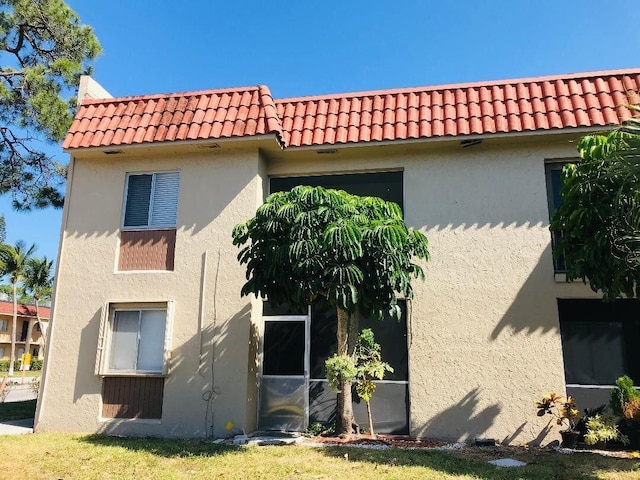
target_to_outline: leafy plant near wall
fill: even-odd
[[[375,380],[382,380],[386,372],[393,372],[393,368],[387,363],[382,361],[380,344],[376,343],[374,334],[371,329],[363,329],[360,333],[353,356],[339,355],[332,355],[325,363],[329,384],[334,391],[339,392],[340,386],[346,381],[355,383],[355,389],[358,396],[366,402],[370,434],[375,437],[370,401],[376,389]]]
[[[558,426],[564,426],[568,427],[560,432],[563,439],[563,446],[570,448],[574,448],[577,444],[580,433],[577,429],[577,423],[579,412],[572,397],[568,396],[566,400],[555,393],[551,393],[543,396],[542,400],[535,402],[538,409],[537,415],[541,417],[546,415],[550,415],[554,417]]]
[[[398,319],[401,312],[396,300],[397,293],[409,299],[413,296],[412,279],[424,277],[422,267],[414,262],[414,258],[428,260],[428,241],[422,232],[406,227],[399,205],[374,197],[363,197],[320,187],[298,186],[287,192],[278,192],[270,195],[252,218],[233,229],[233,244],[242,248],[237,259],[247,266],[247,281],[241,290],[242,295],[257,294],[275,305],[286,304],[303,307],[322,299],[337,309],[337,355],[334,380],[338,389],[336,434],[352,434],[357,426],[353,415],[351,389],[353,378],[349,357],[353,358],[357,342],[359,318],[363,315],[383,319],[387,313]]]
[[[605,300],[612,300],[619,297],[637,297],[640,293],[640,119],[636,116],[605,135],[587,135],[577,144],[580,158],[578,162],[565,165],[562,174],[562,202],[551,220],[550,229],[558,234],[559,241],[554,247],[554,255],[563,256],[567,267],[567,281],[580,279],[596,291],[601,291]],[[637,115],[640,111],[640,105],[631,105],[630,109]]]
[[[357,394],[366,402],[369,425],[369,429],[371,436],[375,436],[373,425],[370,401],[376,389],[375,380],[382,380],[387,372],[394,372],[393,368],[387,363],[382,361],[380,344],[376,343],[373,331],[370,329],[363,329],[360,333],[356,350],[356,368],[357,372],[356,376],[355,385]]]
[[[620,417],[624,417],[625,405],[632,400],[636,399],[640,401],[640,391],[635,389],[633,381],[629,376],[625,375],[617,379],[615,383],[617,385],[611,390],[610,406],[614,414]]]
[[[610,441],[618,441],[625,445],[629,443],[628,438],[620,433],[614,419],[611,415],[603,414],[596,414],[588,419],[586,422],[587,432],[584,438],[585,443],[589,445],[594,445],[598,443],[606,443]]]

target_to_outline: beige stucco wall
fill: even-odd
[[[308,159],[275,159],[268,170],[271,175],[309,174],[402,168],[404,173],[405,217],[408,224],[425,232],[430,242],[431,261],[426,265],[426,282],[416,282],[410,322],[410,427],[412,436],[453,440],[486,437],[517,443],[542,440],[548,419],[535,417],[534,401],[548,391],[564,392],[564,377],[556,298],[587,298],[595,295],[582,284],[569,285],[555,281],[551,254],[544,160],[576,157],[575,144],[568,141],[535,137],[504,141],[494,140],[469,148],[462,148],[458,142],[418,146],[411,144],[359,154],[356,149],[345,149],[335,156],[318,158],[310,151]]]
[[[65,206],[66,224],[63,235],[50,338],[51,351],[45,370],[45,383],[37,416],[36,431],[104,431],[109,433],[192,437],[207,435],[213,427],[219,436],[230,420],[238,429],[254,427],[245,423],[253,417],[247,413],[247,386],[251,301],[238,295],[245,275],[235,259],[237,251],[231,244],[231,231],[234,225],[249,218],[262,198],[262,180],[259,176],[259,158],[257,150],[235,151],[232,147],[222,155],[206,152],[185,155],[141,152],[134,157],[104,156],[88,160],[76,159],[73,168],[71,191]],[[94,372],[101,307],[108,302],[175,301],[170,373],[165,383],[162,421],[100,421],[101,401],[101,380]],[[115,272],[122,213],[126,172],[180,170],[180,187],[174,272]],[[216,393],[213,403],[214,419],[205,424],[208,403],[202,398],[214,386]]]
[[[465,439],[481,436],[516,443],[540,440],[546,421],[535,416],[534,399],[550,391],[565,391],[556,297],[593,297],[585,286],[560,284],[554,280],[548,224],[544,161],[575,156],[575,145],[564,139],[542,136],[507,140],[492,139],[463,150],[458,142],[411,143],[386,147],[340,149],[336,156],[317,155],[314,150],[291,152],[268,147],[264,151],[248,144],[213,154],[147,151],[121,157],[100,156],[75,162],[64,232],[44,388],[37,417],[36,430],[97,431],[136,435],[197,436],[206,435],[204,393],[216,386],[214,434],[221,435],[228,420],[249,431],[255,427],[257,404],[257,351],[262,327],[258,303],[239,296],[245,272],[236,262],[237,250],[229,243],[232,226],[251,217],[262,200],[268,176],[403,169],[406,223],[425,232],[430,241],[432,258],[426,267],[426,282],[417,282],[410,323],[410,434],[430,438]],[[100,378],[93,375],[101,306],[108,302],[175,300],[172,368],[166,384],[162,422],[100,422]],[[114,273],[126,172],[180,169],[181,177],[175,271],[167,273]],[[200,315],[204,329],[201,338],[197,332]]]

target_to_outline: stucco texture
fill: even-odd
[[[253,150],[216,157],[195,154],[128,158],[76,159],[74,163],[70,197],[66,205],[68,219],[64,229],[55,299],[55,318],[60,319],[51,330],[51,349],[45,372],[45,385],[38,414],[36,431],[78,431],[123,434],[193,437],[224,433],[227,421],[244,429],[247,419],[247,374],[248,370],[251,300],[238,295],[245,275],[235,259],[237,253],[231,242],[232,227],[252,215],[262,197],[262,181],[258,175],[259,152]],[[101,378],[94,373],[101,309],[106,303],[153,302],[175,301],[170,369],[165,384],[162,421],[100,420]],[[174,272],[116,272],[117,258],[126,172],[149,172],[179,169],[181,177]],[[212,398],[213,406],[202,397]]]
[[[539,442],[558,433],[535,415],[534,401],[549,391],[564,392],[564,377],[556,298],[594,296],[584,285],[568,285],[554,281],[545,180],[545,160],[575,157],[575,145],[563,137],[536,136],[504,141],[497,139],[464,149],[459,142],[418,142],[401,145],[341,149],[336,156],[319,155],[313,150],[281,151],[276,147],[239,146],[212,154],[145,150],[118,158],[99,156],[75,160],[64,229],[44,389],[35,429],[192,437],[229,434],[224,427],[230,420],[236,429],[252,430],[256,425],[259,336],[262,328],[258,303],[239,296],[245,269],[238,265],[230,237],[233,226],[253,216],[264,195],[268,176],[277,176],[389,170],[404,170],[405,217],[408,224],[425,232],[430,242],[431,261],[426,265],[426,282],[416,282],[409,323],[410,432],[413,436],[456,440],[490,436],[506,443]],[[105,302],[134,302],[175,300],[171,369],[166,381],[162,421],[100,421],[101,378],[94,374],[100,311]],[[126,172],[176,170],[181,174],[174,272],[115,272]],[[205,421],[208,404],[202,397],[214,387],[213,421]]]

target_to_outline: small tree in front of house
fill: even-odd
[[[241,290],[242,295],[253,294],[268,298],[274,305],[287,303],[296,306],[304,306],[322,299],[337,309],[337,355],[345,358],[354,356],[358,335],[358,321],[363,314],[381,319],[388,313],[394,318],[400,318],[400,309],[395,299],[398,293],[409,299],[413,296],[412,278],[424,278],[423,270],[412,259],[428,259],[428,239],[419,231],[407,228],[399,205],[374,197],[362,197],[320,187],[298,186],[287,192],[278,192],[269,196],[253,218],[235,227],[233,233],[233,243],[242,248],[238,256],[239,261],[247,267],[247,281]],[[336,434],[352,434],[355,424],[353,414],[351,393],[352,379],[339,378]]]
[[[393,373],[393,368],[387,363],[382,361],[381,350],[380,344],[376,343],[374,334],[371,329],[363,329],[360,333],[356,349],[356,371],[355,386],[357,395],[366,402],[369,425],[369,430],[372,437],[375,436],[370,402],[376,388],[374,380],[382,380],[387,372]]]

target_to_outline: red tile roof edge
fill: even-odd
[[[640,87],[640,68],[634,68],[490,81],[474,82],[274,99],[268,87],[264,85],[163,94],[84,100],[63,143],[63,149],[123,146],[139,144],[239,137],[255,138],[272,133],[281,148],[375,142],[427,138],[558,130],[618,125],[633,116],[625,106],[636,101]],[[630,99],[632,91],[637,97]]]
[[[165,99],[187,96],[205,95],[231,93],[241,91],[258,91],[262,87],[268,88],[263,85],[251,85],[253,86],[237,87],[232,87],[216,89],[212,89],[188,91],[152,94],[146,95],[140,95],[104,98],[88,98],[83,100],[80,105],[88,105],[101,104],[118,103],[126,101]]]
[[[21,317],[25,317],[36,318],[35,307],[36,306],[32,305],[18,304],[18,312],[17,316]],[[0,300],[0,315],[13,315],[13,302]],[[39,306],[40,314],[41,319],[47,320],[50,318],[50,314],[51,310],[50,307],[43,306]]]
[[[535,83],[558,80],[566,80],[585,79],[601,77],[621,75],[640,74],[640,67],[627,69],[598,71],[579,73],[573,73],[564,75],[560,74],[536,77],[518,78],[507,79],[491,81],[465,82],[449,84],[443,84],[423,86],[394,88],[395,89],[384,89],[365,91],[358,91],[305,96],[278,98],[274,100],[276,104],[329,99],[337,99],[381,95],[391,95],[404,93],[423,92],[442,90],[460,89],[495,86],[511,85],[521,83]]]

